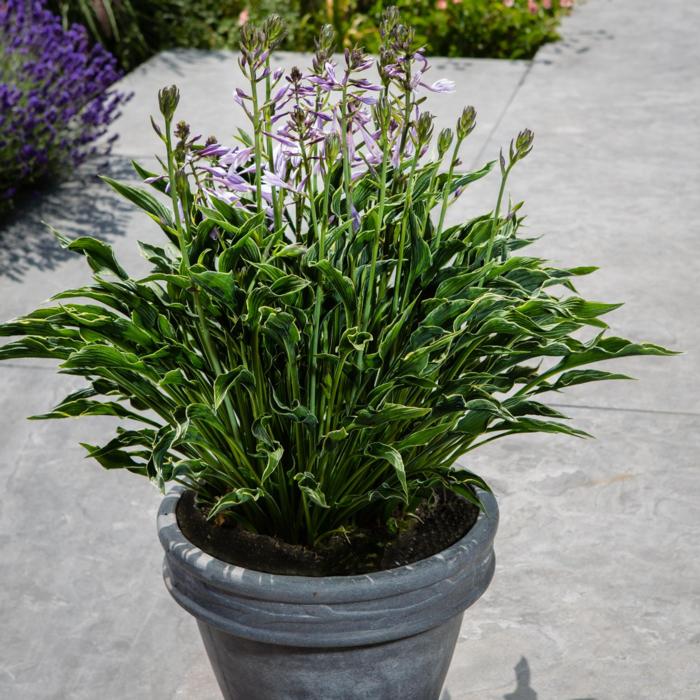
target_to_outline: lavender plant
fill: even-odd
[[[61,372],[85,377],[87,384],[40,418],[98,415],[118,416],[136,427],[120,427],[107,445],[86,445],[89,454],[107,468],[125,468],[163,484],[174,480],[194,490],[211,518],[232,518],[246,528],[312,546],[371,517],[396,525],[439,490],[447,488],[476,503],[484,479],[455,465],[456,459],[495,439],[519,433],[542,432],[583,436],[539,396],[585,382],[624,377],[583,366],[624,356],[669,354],[661,347],[608,336],[601,316],[618,306],[579,298],[571,281],[594,267],[557,268],[519,251],[531,241],[519,236],[521,206],[508,204],[505,195],[509,174],[533,147],[533,133],[523,130],[498,160],[475,172],[463,172],[459,151],[477,123],[473,107],[464,108],[455,125],[434,135],[433,115],[420,109],[425,91],[449,92],[450,81],[427,79],[428,61],[394,11],[387,11],[382,26],[383,43],[376,64],[378,83],[369,79],[375,62],[359,49],[346,50],[340,64],[333,61],[334,32],[327,27],[319,37],[310,70],[273,71],[269,56],[282,37],[282,22],[272,16],[260,28],[244,27],[239,65],[250,87],[235,94],[252,125],[235,146],[199,141],[175,115],[179,95],[174,85],[159,92],[162,123],[153,124],[166,149],[163,174],[134,167],[154,191],[106,181],[148,214],[168,238],[164,246],[140,244],[153,273],[133,280],[105,243],[93,238],[59,239],[65,247],[83,254],[94,271],[94,284],[56,294],[56,304],[0,326],[0,335],[23,337],[0,348],[0,358],[47,357],[61,360]],[[447,226],[446,211],[467,187],[497,166],[502,180],[494,209],[469,221]]]
[[[0,162],[0,208],[8,205],[18,187],[32,185],[44,179],[60,177],[92,155],[109,152],[111,141],[99,142],[128,96],[108,89],[120,76],[114,58],[99,45],[90,47],[85,29],[77,24],[65,30],[59,18],[48,11],[41,0],[8,0],[0,5]]]

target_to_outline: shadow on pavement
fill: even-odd
[[[50,225],[71,237],[91,235],[108,241],[115,236],[124,235],[125,230],[124,223],[125,214],[134,209],[129,203],[112,191],[110,187],[99,180],[98,175],[108,175],[116,179],[129,179],[133,177],[133,170],[128,159],[120,157],[111,157],[107,163],[103,161],[83,166],[76,171],[70,180],[23,196],[18,201],[15,208],[5,220],[0,220],[0,276],[19,281],[28,269],[35,268],[44,271],[54,270],[61,262],[75,254],[61,248],[46,224]]]
[[[516,687],[514,691],[503,696],[502,700],[538,700],[539,697],[537,693],[531,686],[531,673],[528,661],[525,657],[521,658],[514,668],[516,680]],[[458,700],[458,698],[453,698],[449,691],[445,690],[440,700]],[[570,700],[595,700],[597,699],[589,696],[584,698],[573,698]]]

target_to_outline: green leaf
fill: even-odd
[[[570,369],[586,364],[629,356],[642,355],[670,356],[678,353],[650,343],[635,343],[619,337],[609,337],[605,338],[599,336],[588,348],[580,352],[573,352],[560,361],[550,372],[552,373]]]
[[[146,462],[142,459],[137,459],[137,455],[120,448],[122,442],[119,436],[102,447],[91,445],[87,443],[80,443],[88,452],[87,456],[95,459],[100,465],[106,469],[124,469],[147,477],[147,471]]]
[[[522,417],[512,421],[502,421],[494,424],[488,429],[492,432],[506,431],[510,434],[519,433],[532,433],[536,432],[553,433],[558,433],[576,437],[592,437],[589,433],[558,422],[541,420],[532,418]]]
[[[281,277],[274,281],[270,287],[270,292],[276,296],[281,297],[292,297],[305,288],[309,286],[310,282],[296,275],[290,274]]]
[[[330,261],[323,259],[312,265],[321,272],[324,285],[330,288],[345,307],[348,318],[352,318],[354,312],[356,307],[356,295],[354,286],[352,280],[342,274],[342,272],[332,265]]]
[[[267,452],[266,457],[266,465],[261,478],[261,484],[264,484],[270,476],[274,473],[281,461],[284,451],[281,445],[278,443],[277,447],[273,450]]]
[[[159,386],[184,386],[190,383],[189,382],[180,368],[178,368],[167,371],[159,382]]]
[[[210,271],[198,272],[191,271],[191,277],[199,286],[214,297],[222,301],[228,306],[232,308],[236,307],[235,302],[237,287],[234,276],[230,273],[226,273]]]
[[[58,232],[54,229],[51,229],[63,247],[69,250],[82,253],[86,258],[91,268],[97,273],[107,270],[125,281],[129,277],[125,270],[120,266],[116,259],[112,248],[106,243],[94,237],[80,237],[73,239],[69,239]]]
[[[413,406],[409,406],[387,402],[379,408],[372,407],[358,411],[354,421],[355,425],[366,427],[380,425],[390,422],[409,420],[415,420],[427,415],[431,412],[431,408]]]
[[[151,178],[158,178],[158,174],[143,167],[136,161],[132,159],[131,164],[138,176],[143,180]],[[163,193],[166,193],[167,185],[167,179],[163,174],[162,178],[148,184],[153,188]]]
[[[352,327],[344,330],[340,343],[340,348],[352,348],[359,352],[365,351],[366,349],[373,339],[373,337],[369,332],[361,331],[356,327]]]
[[[423,446],[431,443],[437,438],[452,429],[454,425],[454,420],[445,422],[413,432],[408,436],[398,442],[396,446],[398,450],[403,450]]]
[[[381,442],[375,442],[368,445],[364,454],[370,457],[377,459],[385,460],[392,465],[401,486],[405,501],[408,502],[408,490],[407,481],[404,463],[400,453],[394,448]]]
[[[179,436],[179,431],[168,426],[163,426],[154,437],[152,449],[148,462],[148,472],[151,477],[156,479],[160,488],[164,488],[165,483],[170,480],[171,476],[172,462],[170,451]]]
[[[420,222],[416,214],[412,211],[409,216],[409,220],[411,237],[411,245],[410,252],[411,266],[410,271],[412,280],[419,277],[431,266],[432,258],[430,247],[423,238],[420,228]]]
[[[378,354],[382,359],[386,359],[401,335],[402,331],[406,328],[408,320],[413,312],[418,299],[413,299],[402,314],[386,327],[380,338]]]
[[[142,415],[136,413],[116,402],[108,401],[104,402],[82,398],[74,398],[69,397],[48,413],[30,416],[29,420],[40,420],[87,416],[113,416],[123,418],[128,418],[156,426],[160,424]]]
[[[634,379],[628,375],[597,370],[588,369],[590,370],[572,370],[561,374],[553,384],[545,384],[537,389],[538,392],[547,391],[558,391],[568,387],[596,381],[611,380],[629,380]]]
[[[329,440],[332,442],[338,442],[344,440],[348,437],[349,433],[345,427],[341,427],[341,428],[330,431],[323,436],[323,440]]]
[[[214,408],[218,409],[225,399],[228,393],[233,389],[239,386],[249,388],[254,388],[255,382],[254,375],[249,370],[242,366],[236,368],[217,377],[214,383]]]
[[[322,508],[327,509],[330,507],[319,483],[313,473],[308,472],[298,473],[294,475],[294,479],[297,483],[299,488],[313,503]]]
[[[122,351],[114,347],[100,344],[86,344],[85,346],[70,355],[60,367],[67,369],[75,369],[83,371],[109,369],[123,370],[137,373],[157,381],[159,377],[155,371],[145,365],[143,361],[134,353]]]
[[[207,519],[211,520],[221,513],[249,502],[256,502],[266,493],[260,488],[254,488],[242,487],[234,490],[217,499],[210,511]]]
[[[451,195],[458,189],[463,188],[467,185],[484,177],[490,173],[496,162],[495,160],[487,163],[480,170],[469,173],[458,175],[452,179],[449,190]]]
[[[280,416],[290,419],[295,422],[304,424],[310,426],[316,426],[318,423],[316,416],[305,406],[301,404],[298,400],[294,400],[291,406],[287,405],[280,399],[275,390],[273,384],[270,385],[271,405],[274,413]]]
[[[145,190],[139,188],[124,184],[105,176],[100,177],[120,194],[151,216],[155,221],[165,226],[174,227],[174,223],[171,212],[159,201],[155,197]]]
[[[262,328],[265,335],[271,339],[276,344],[284,347],[289,357],[294,354],[296,345],[300,339],[299,331],[291,314],[284,312],[270,312],[263,324]]]

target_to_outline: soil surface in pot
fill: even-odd
[[[253,570],[284,575],[319,576],[354,575],[399,567],[431,556],[454,544],[468,532],[477,520],[479,509],[462,497],[448,491],[439,492],[432,503],[424,502],[416,512],[417,518],[412,520],[410,527],[402,529],[396,534],[390,533],[386,527],[368,527],[361,529],[350,539],[338,536],[331,537],[326,545],[316,548],[291,544],[274,537],[253,533],[227,521],[219,524],[207,520],[205,512],[196,505],[194,491],[185,491],[179,500],[177,510],[178,524],[186,538],[195,545],[215,558]]]

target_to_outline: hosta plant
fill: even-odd
[[[231,518],[245,528],[296,543],[317,545],[334,532],[350,536],[357,523],[372,517],[397,528],[440,489],[448,489],[476,503],[485,480],[456,464],[457,458],[493,440],[519,433],[544,432],[583,436],[541,399],[544,393],[583,383],[623,376],[585,367],[615,357],[668,354],[665,349],[608,335],[601,317],[618,305],[583,300],[571,281],[594,270],[590,267],[558,268],[522,252],[530,241],[520,236],[521,206],[509,204],[505,189],[512,168],[532,150],[533,133],[523,130],[499,159],[475,172],[464,172],[459,152],[475,125],[475,110],[467,106],[453,128],[434,133],[433,115],[421,110],[425,91],[447,92],[454,88],[448,80],[429,81],[428,63],[413,34],[390,10],[382,25],[383,46],[376,62],[356,48],[335,63],[333,31],[323,30],[309,70],[273,71],[269,56],[282,37],[282,24],[273,16],[260,27],[244,27],[239,65],[250,86],[234,97],[251,122],[233,146],[191,137],[188,124],[176,122],[177,88],[160,91],[161,122],[152,122],[164,145],[163,173],[152,173],[135,164],[144,188],[106,181],[145,212],[164,232],[163,245],[140,244],[153,272],[136,280],[120,265],[110,247],[96,238],[59,239],[64,246],[85,256],[95,275],[92,285],[57,293],[53,303],[0,327],[3,336],[22,336],[0,348],[0,358],[46,357],[60,360],[61,372],[84,377],[87,384],[39,419],[108,414],[124,420],[109,443],[85,447],[106,468],[126,468],[163,485],[174,480],[192,489],[210,518]],[[501,173],[496,205],[477,218],[447,226],[446,210],[476,181],[494,170]]]

